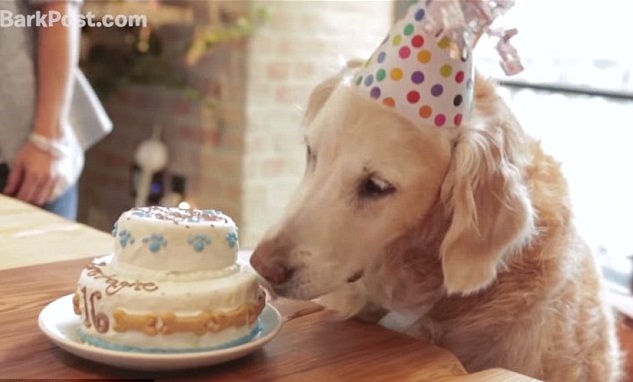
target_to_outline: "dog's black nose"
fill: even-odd
[[[291,278],[295,270],[295,269],[282,260],[285,257],[282,253],[282,249],[267,242],[262,242],[255,250],[250,258],[250,262],[253,268],[265,279],[272,285],[282,284]]]
[[[267,281],[272,285],[277,285],[288,281],[294,272],[294,268],[288,267],[278,261],[273,260],[271,261],[267,261],[260,256],[253,256],[251,259],[251,264],[256,271]]]

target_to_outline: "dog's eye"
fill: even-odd
[[[315,154],[310,146],[307,146],[306,155],[306,172],[313,172],[316,166],[317,158],[316,154]]]
[[[375,176],[371,176],[361,181],[359,188],[358,193],[361,198],[378,198],[386,196],[391,194],[396,191],[395,187],[385,180]]]

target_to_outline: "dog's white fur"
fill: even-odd
[[[416,126],[387,107],[359,96],[343,74],[319,85],[312,94],[306,114],[306,140],[309,150],[306,174],[283,219],[269,231],[255,251],[251,263],[280,295],[301,299],[322,298],[322,302],[348,315],[358,314],[376,319],[388,311],[418,314],[420,318],[407,332],[453,351],[469,371],[502,367],[551,382],[616,382],[621,376],[621,363],[612,315],[601,297],[600,279],[591,254],[574,229],[566,185],[557,163],[542,152],[539,143],[524,133],[491,84],[480,76],[476,80],[474,117],[458,129]]]

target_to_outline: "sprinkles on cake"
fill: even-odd
[[[150,206],[152,207],[136,208],[132,208],[132,215],[143,218],[151,218],[164,221],[170,221],[176,224],[185,223],[212,222],[219,222],[228,223],[228,219],[219,211],[209,209],[205,210],[187,209],[178,209],[159,206]]]

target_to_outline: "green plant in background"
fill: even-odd
[[[135,84],[161,86],[178,90],[188,97],[210,108],[215,108],[215,101],[205,97],[196,89],[187,83],[185,65],[192,66],[202,57],[221,44],[230,44],[242,41],[253,35],[269,18],[268,10],[261,8],[255,8],[247,15],[221,15],[218,25],[201,25],[185,24],[177,26],[185,37],[185,42],[179,44],[170,40],[168,47],[160,34],[162,26],[154,26],[150,23],[149,27],[116,28],[98,31],[100,33],[108,33],[107,39],[100,36],[91,36],[92,30],[86,29],[83,31],[91,42],[88,55],[79,63],[99,95],[105,99],[123,86]]]
[[[269,12],[263,8],[255,8],[249,17],[241,16],[237,17],[233,23],[218,26],[212,25],[205,26],[197,30],[191,45],[188,50],[187,55],[187,62],[191,64],[194,63],[209,50],[220,44],[246,39],[255,33],[256,29],[264,24],[269,18]]]

